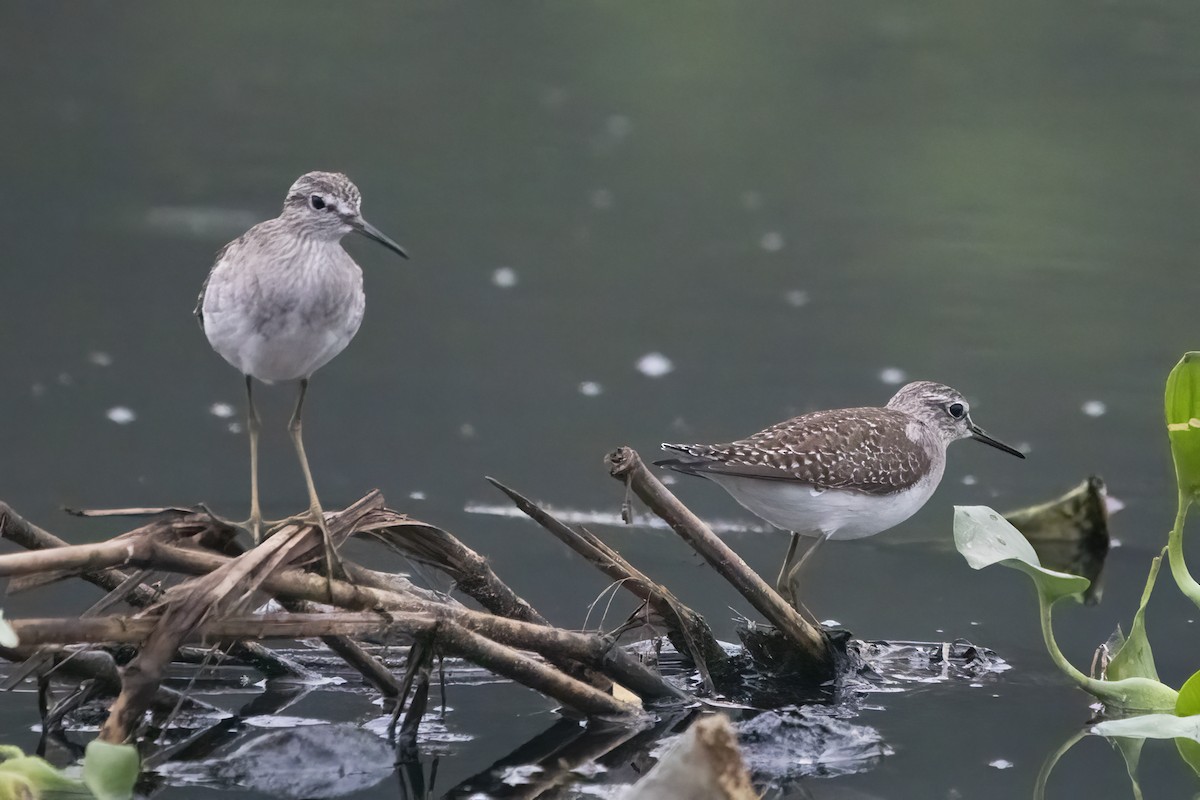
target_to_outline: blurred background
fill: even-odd
[[[870,797],[1013,797],[1028,793],[1041,760],[1086,719],[1088,698],[1065,685],[1041,649],[1032,590],[1015,574],[972,573],[951,547],[951,505],[986,504],[1005,510],[1051,498],[1096,472],[1122,501],[1102,605],[1060,613],[1059,642],[1078,665],[1135,609],[1149,559],[1166,541],[1175,495],[1162,415],[1163,379],[1183,351],[1200,346],[1195,279],[1200,195],[1200,10],[1187,1],[786,3],[751,3],[87,3],[6,2],[0,10],[4,270],[0,270],[0,497],[28,518],[76,542],[112,534],[112,522],[71,520],[59,508],[206,503],[236,519],[249,507],[241,377],[210,350],[190,311],[218,248],[256,222],[277,214],[289,184],[306,170],[344,170],[362,189],[364,216],[412,253],[408,263],[359,238],[345,244],[366,271],[367,315],[356,341],[313,379],[304,433],[324,504],[340,507],[378,486],[394,507],[452,531],[492,560],[497,572],[560,625],[580,625],[605,580],[528,522],[467,511],[502,502],[485,473],[557,508],[616,512],[623,493],[601,464],[606,451],[628,443],[650,458],[661,441],[726,441],[807,409],[882,404],[904,380],[935,379],[964,391],[981,426],[1029,452],[1025,463],[971,443],[953,446],[944,487],[912,521],[873,541],[826,546],[809,569],[808,607],[868,638],[939,640],[963,637],[995,649],[1015,667],[999,685],[882,696],[869,720],[898,752],[869,773],[835,780]],[[611,527],[596,532],[702,612],[726,639],[745,605],[670,533]],[[264,503],[269,516],[302,509],[306,496],[285,432],[293,387],[262,391]],[[539,699],[515,689],[501,720],[481,713],[461,725],[474,736],[443,769],[467,775],[507,751],[515,723],[536,731],[552,719]],[[1168,584],[1156,595],[1149,620],[1163,678],[1176,686],[1196,669],[1196,611]],[[1099,742],[1088,742],[1058,768],[1078,796],[1124,796],[1122,761]],[[3,600],[10,616],[77,611],[95,597],[69,586]],[[1196,789],[1168,746],[1146,748],[1144,782],[1174,796]],[[682,480],[672,488],[706,517],[756,523],[714,485]],[[740,533],[728,540],[755,567],[772,576],[788,540],[780,534]],[[0,697],[1,740],[27,745],[37,715],[28,698]]]

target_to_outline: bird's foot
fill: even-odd
[[[198,504],[197,508],[202,511],[218,525],[241,530],[249,534],[255,545],[262,540],[264,533],[270,524],[265,521],[259,516],[252,515],[249,519],[241,521],[232,520],[217,514],[204,504]]]
[[[315,506],[302,513],[279,520],[264,523],[267,527],[266,535],[269,536],[288,525],[304,525],[316,527],[321,531],[323,541],[325,574],[329,601],[333,603],[333,580],[349,581],[337,551],[327,524],[324,512],[319,506]]]

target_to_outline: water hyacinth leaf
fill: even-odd
[[[1098,680],[1085,675],[1067,660],[1054,640],[1051,609],[1056,602],[1067,597],[1079,599],[1090,583],[1087,579],[1042,568],[1035,552],[1023,535],[997,512],[985,506],[966,507],[956,505],[954,531],[956,548],[973,568],[979,569],[996,563],[1025,572],[1033,581],[1038,595],[1040,619],[1044,643],[1051,658],[1060,670],[1084,690],[1094,695],[1112,710],[1144,712],[1172,711],[1178,698],[1175,690],[1151,678],[1136,676],[1115,680]]]
[[[1091,584],[1086,578],[1046,569],[1042,566],[1034,549],[1021,533],[997,512],[987,506],[955,506],[954,537],[956,547],[973,569],[980,569],[997,563],[1023,571],[1033,579],[1039,590],[1051,603],[1068,596],[1081,597]]]
[[[1180,495],[1189,499],[1195,499],[1200,493],[1200,352],[1192,351],[1185,354],[1168,376],[1165,394],[1165,415]]]
[[[1150,644],[1145,630],[1145,611],[1156,581],[1162,559],[1161,555],[1153,559],[1139,607],[1136,613],[1128,636],[1121,647],[1109,662],[1106,672],[1107,677],[1111,680],[1119,680],[1132,677],[1150,678],[1157,681],[1158,677]],[[1195,713],[1200,713],[1199,707]]]
[[[1200,671],[1190,677],[1180,689],[1175,709],[1176,716],[1187,717],[1200,715]],[[1200,776],[1200,743],[1189,738],[1176,738],[1176,745],[1181,757],[1189,764],[1196,773]]]
[[[117,745],[98,740],[94,740],[87,745],[83,762],[83,781],[98,800],[127,800],[133,796],[133,790],[137,780],[140,768],[140,761],[137,749],[132,745]]]
[[[26,755],[14,747],[15,753],[6,749],[4,754],[5,760],[0,761],[0,798],[18,798],[69,797],[86,798],[91,796],[84,785],[68,778],[52,765],[40,757]]]

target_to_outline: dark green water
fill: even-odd
[[[210,406],[241,403],[239,376],[210,351],[189,311],[217,248],[255,221],[275,214],[290,181],[308,169],[342,169],[360,184],[366,216],[413,253],[408,264],[361,240],[348,243],[367,273],[368,313],[357,341],[314,379],[305,432],[323,500],[335,507],[379,486],[394,506],[451,530],[492,559],[497,572],[558,623],[578,626],[606,581],[528,523],[465,513],[467,503],[498,501],[484,473],[555,505],[615,511],[622,493],[600,464],[604,452],[626,442],[649,454],[662,439],[728,440],[805,409],[886,402],[885,368],[952,384],[972,398],[975,419],[1002,439],[1029,445],[1027,463],[969,444],[955,446],[943,488],[917,517],[876,541],[826,547],[810,572],[809,606],[869,638],[968,638],[995,649],[1015,667],[986,690],[951,683],[874,699],[864,717],[897,751],[865,774],[813,782],[824,795],[911,799],[1028,797],[1041,760],[1087,720],[1089,698],[1066,685],[1040,647],[1032,591],[1016,574],[973,573],[949,547],[952,504],[1026,505],[1057,494],[1095,471],[1123,501],[1102,605],[1060,614],[1059,641],[1077,665],[1133,611],[1150,556],[1164,543],[1175,503],[1160,402],[1164,377],[1182,351],[1200,347],[1196,283],[1200,194],[1200,14],[1191,2],[1147,3],[356,3],[0,3],[0,96],[4,136],[0,342],[0,496],[29,518],[76,542],[102,538],[112,526],[64,518],[58,507],[206,502],[235,516],[247,507],[246,444]],[[728,607],[747,608],[670,534],[606,528],[603,537],[733,636]],[[485,766],[552,721],[544,701],[512,691],[494,705],[458,702],[458,728],[476,735],[440,765],[446,787]],[[1150,610],[1151,631],[1163,679],[1177,686],[1198,667],[1196,610],[1164,580]],[[1102,740],[1085,740],[1062,761],[1050,797],[1129,797],[1122,761]],[[301,507],[304,491],[283,432],[291,390],[266,390],[264,478],[268,514]],[[1168,743],[1150,743],[1142,762],[1146,797],[1187,797],[1199,788]],[[92,590],[66,585],[3,600],[8,616],[76,613],[96,598]],[[30,695],[0,697],[1,741],[32,748],[37,711]],[[787,543],[781,536],[743,534],[729,540],[755,566],[769,573]],[[743,512],[713,486],[676,486],[699,513],[736,518]],[[647,352],[665,353],[675,369],[654,379],[634,367]],[[494,285],[500,267],[515,270],[516,286]],[[108,419],[114,407],[134,412],[128,425]]]

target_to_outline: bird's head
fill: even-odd
[[[1026,458],[1020,451],[995,439],[989,435],[972,420],[968,403],[961,393],[951,387],[933,382],[919,381],[904,385],[889,401],[886,407],[911,414],[931,429],[946,443],[966,438],[971,438],[1021,458]]]
[[[343,174],[330,172],[310,172],[299,177],[289,189],[284,205],[284,215],[292,220],[303,234],[332,241],[340,240],[347,233],[356,232],[381,244],[405,258],[409,258],[404,249],[365,220],[361,213],[361,194],[353,182]]]

